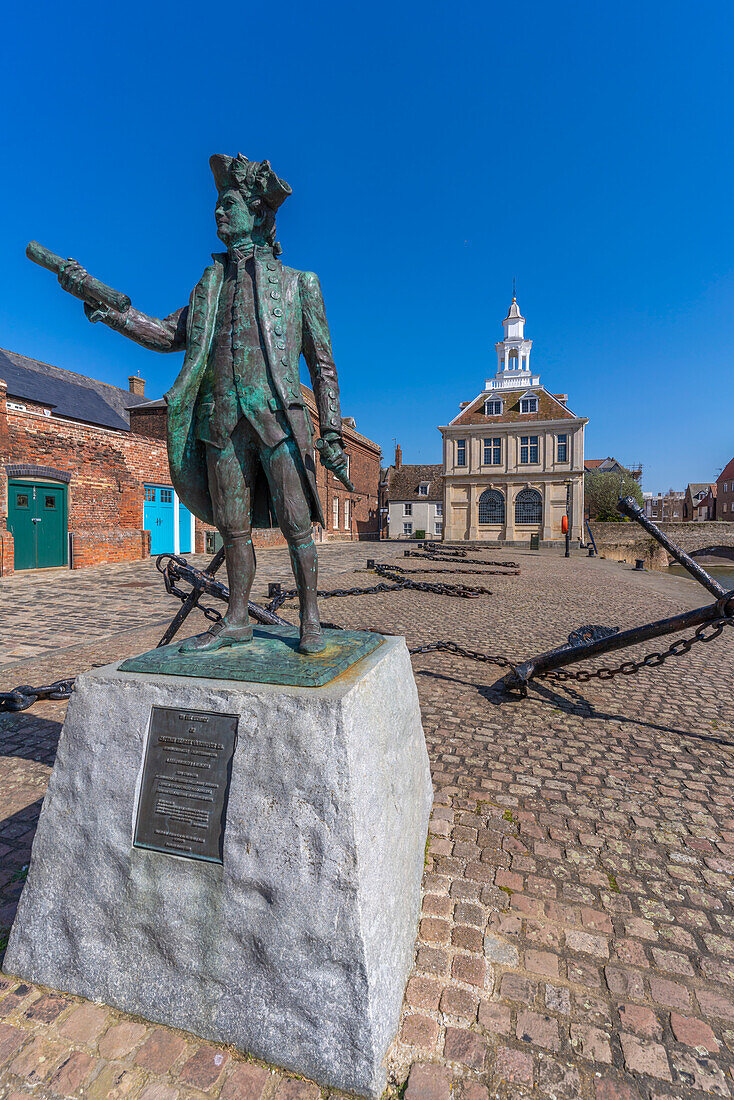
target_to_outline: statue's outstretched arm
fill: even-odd
[[[185,348],[188,306],[182,307],[162,319],[148,315],[131,306],[123,313],[110,306],[100,309],[85,302],[84,308],[87,318],[93,322],[100,321],[150,350],[165,352],[177,351]],[[78,292],[83,281],[87,276],[86,272],[76,261],[68,261],[58,276],[61,286],[70,293],[83,297]]]
[[[186,345],[186,324],[189,306],[182,307],[162,319],[148,315],[131,306],[124,314],[111,309],[101,320],[110,327],[152,351],[169,352],[183,350]],[[85,312],[90,321],[93,310],[85,304]]]

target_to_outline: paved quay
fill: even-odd
[[[734,661],[734,631],[638,675],[585,683],[546,681],[531,686],[527,700],[507,699],[495,686],[502,670],[440,652],[413,657],[436,794],[424,880],[423,911],[413,973],[408,984],[398,1038],[389,1052],[390,1096],[416,1100],[479,1100],[541,1097],[550,1100],[658,1100],[734,1096],[734,713],[731,690]],[[0,974],[0,1099],[73,1097],[179,1100],[216,1096],[222,1100],[336,1100],[338,1095],[214,1044]],[[494,593],[471,601],[411,591],[324,601],[323,616],[343,624],[405,634],[411,647],[441,638],[517,660],[562,643],[571,629],[590,622],[625,627],[711,602],[694,582],[576,555],[569,562],[558,552],[471,551],[470,556],[519,561],[521,576],[417,575],[416,579],[486,584]],[[2,582],[0,688],[42,683],[152,647],[178,604],[160,593],[151,562],[133,566]],[[66,705],[45,701],[24,714],[0,716],[0,930],[11,925]],[[343,544],[320,550],[324,589],[374,583],[361,569],[367,556],[419,568],[396,544]],[[286,554],[261,550],[257,596],[262,597],[268,580],[289,581]],[[17,646],[37,644],[40,651],[23,656]],[[631,651],[635,657],[665,642]]]

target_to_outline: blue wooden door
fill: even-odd
[[[173,489],[166,486],[144,485],[144,529],[151,531],[151,555],[174,552],[174,516]]]
[[[191,513],[180,500],[179,502],[179,538],[180,548],[179,553],[184,554],[191,553],[192,549],[191,540]]]

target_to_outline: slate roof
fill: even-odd
[[[128,410],[130,406],[148,403],[148,398],[58,367],[47,364],[5,349],[0,349],[0,377],[7,383],[8,397],[28,400],[47,406],[55,415],[104,427],[125,431],[130,431]]]
[[[443,501],[443,467],[440,463],[431,465],[402,465],[397,469],[391,467],[388,473],[388,493],[389,501]],[[428,495],[418,495],[418,485],[423,482],[429,482]]]

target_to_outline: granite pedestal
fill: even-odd
[[[5,971],[221,1042],[330,1086],[377,1098],[385,1086],[384,1056],[397,1028],[404,987],[412,963],[432,788],[415,684],[404,639],[390,637],[329,683],[314,687],[123,671],[113,665],[80,675],[70,703],[33,848],[31,864],[5,958]],[[170,714],[225,714],[236,720],[237,734],[231,761],[220,863],[133,846],[152,708],[168,708]]]

